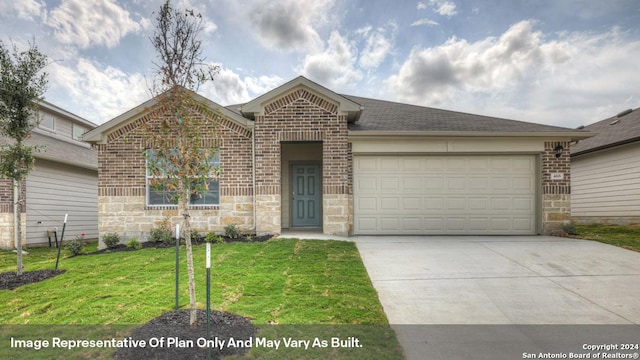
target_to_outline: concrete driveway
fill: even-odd
[[[420,349],[408,349],[416,339],[409,339],[411,334],[399,330],[408,328],[396,325],[418,324],[640,324],[640,253],[590,241],[538,236],[479,236],[459,237],[452,236],[408,237],[359,237],[350,238],[355,241],[390,323],[394,325],[408,358],[420,358],[424,355]]]

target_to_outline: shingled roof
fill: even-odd
[[[624,111],[612,117],[608,118],[587,126],[583,129],[599,134],[591,138],[582,140],[571,147],[571,155],[573,156],[621,145],[636,141],[640,141],[640,107],[633,110]]]
[[[535,132],[551,132],[556,133],[560,132],[575,133],[577,130],[571,129],[499,118],[452,111],[366,98],[342,95],[365,107],[357,123],[349,124],[349,131],[414,131],[437,132],[497,132],[512,133]]]

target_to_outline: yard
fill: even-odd
[[[346,339],[349,335],[361,337],[363,348],[330,348],[304,353],[305,358],[317,353],[317,358],[401,358],[401,351],[394,334],[388,326],[384,313],[354,244],[349,242],[278,239],[265,242],[220,244],[212,246],[212,309],[243,315],[259,326],[259,334],[294,334],[298,337],[329,339],[339,333]],[[61,258],[60,267],[65,273],[38,283],[20,287],[14,290],[0,290],[0,338],[4,342],[18,332],[28,337],[40,333],[46,336],[53,325],[64,325],[56,329],[73,329],[86,337],[86,331],[106,325],[131,329],[174,309],[174,283],[175,249],[165,248]],[[25,271],[54,268],[56,249],[33,248],[25,258]],[[205,308],[205,246],[195,246],[194,253],[199,308]],[[180,305],[182,309],[189,307],[183,245],[181,252],[180,287]],[[0,251],[0,272],[15,271],[15,253]],[[282,358],[286,353],[264,349],[251,349],[247,356],[255,358]],[[7,349],[17,358],[27,350]],[[97,245],[93,242],[84,252],[94,251]],[[45,352],[31,350],[29,358]],[[299,355],[304,349],[285,349]],[[82,351],[75,356],[95,357]],[[23,324],[29,324],[25,333]],[[75,327],[70,324],[87,326]]]
[[[593,240],[612,245],[640,252],[640,224],[622,226],[620,225],[576,225],[577,236],[584,239]]]

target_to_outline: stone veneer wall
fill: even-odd
[[[571,220],[570,155],[570,146],[568,141],[561,141],[557,142],[545,142],[545,150],[542,156],[542,199],[543,233],[547,234],[560,229],[563,225],[568,224]],[[562,157],[556,158],[554,149],[559,143],[564,149]],[[563,178],[559,180],[552,179],[552,174],[563,174]]]
[[[257,222],[256,226],[258,233],[279,233],[281,229],[281,142],[293,142],[322,141],[323,147],[322,161],[323,165],[323,229],[325,234],[347,235],[349,230],[349,204],[352,187],[348,170],[351,159],[347,137],[347,117],[338,113],[338,106],[301,87],[295,89],[272,102],[265,105],[262,114],[255,116],[256,176],[256,200]]]
[[[183,221],[178,216],[176,206],[163,206],[159,207],[146,205],[146,172],[144,151],[148,146],[142,125],[143,121],[152,125],[162,115],[156,111],[147,114],[109,133],[106,142],[97,145],[99,166],[98,179],[99,232],[101,237],[106,233],[115,232],[120,234],[123,242],[133,237],[147,241],[150,229],[168,217],[171,221],[172,226]],[[251,131],[225,118],[218,118],[208,127],[202,127],[203,146],[211,147],[216,146],[220,149],[221,163],[220,192],[220,204],[202,207],[195,206],[190,209],[192,228],[203,232],[214,231],[222,234],[225,225],[236,223],[243,232],[254,232],[252,146]],[[197,116],[210,116],[197,111]]]

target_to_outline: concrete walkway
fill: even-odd
[[[426,343],[421,339],[416,340],[415,328],[403,326],[411,324],[640,324],[640,253],[590,241],[538,236],[430,237],[360,237],[349,238],[356,242],[367,270],[390,322],[394,327],[408,359],[424,358]]]

